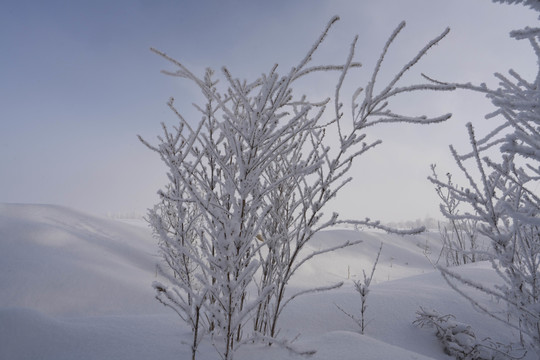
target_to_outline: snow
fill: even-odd
[[[156,302],[151,284],[155,277],[157,245],[148,229],[109,219],[99,218],[66,208],[48,205],[25,205],[3,204],[0,210],[0,359],[22,360],[27,359],[187,359],[191,357],[189,330],[174,313]],[[317,250],[324,243],[339,243],[349,240],[363,239],[361,245],[313,258],[293,279],[289,291],[341,281],[346,284],[336,291],[312,294],[297,298],[286,307],[282,316],[280,337],[290,340],[299,337],[291,346],[298,350],[316,352],[311,359],[452,359],[444,354],[433,329],[415,327],[412,323],[420,306],[426,309],[435,309],[442,314],[454,314],[457,321],[470,325],[480,340],[488,336],[495,341],[508,342],[517,341],[517,335],[503,324],[475,311],[469,303],[453,291],[433,268],[424,254],[425,246],[429,248],[434,259],[438,254],[437,232],[403,237],[383,233],[347,230],[331,230],[319,234],[306,251]],[[363,270],[370,271],[381,241],[384,245],[368,299],[366,335],[360,335],[357,325],[335,306],[338,305],[351,314],[359,314],[360,298],[354,290],[352,281],[359,278]],[[268,347],[258,344],[246,344],[236,352],[235,358],[240,360],[301,359],[305,358],[279,346]],[[490,283],[498,279],[487,263],[477,263],[454,269],[460,274],[483,283]],[[208,339],[200,345],[198,360],[216,359],[218,356]],[[501,305],[486,297],[480,300],[492,308],[501,308]],[[529,353],[525,359],[534,359]]]

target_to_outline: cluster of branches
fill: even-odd
[[[439,188],[446,189],[452,199],[468,206],[469,210],[461,213],[451,213],[441,206],[444,214],[449,220],[478,222],[478,232],[490,239],[492,251],[486,253],[502,281],[499,286],[489,288],[470,279],[466,279],[440,266],[443,275],[452,287],[465,296],[483,311],[519,330],[524,344],[530,346],[540,357],[540,198],[538,194],[540,173],[540,72],[531,83],[517,73],[511,69],[508,76],[494,74],[499,80],[499,89],[488,89],[485,85],[453,84],[458,88],[466,89],[485,94],[497,109],[485,118],[500,117],[503,123],[481,139],[477,138],[472,123],[467,125],[472,152],[460,155],[452,146],[451,151],[457,165],[468,181],[468,185],[463,187],[440,181],[435,175],[429,179]],[[465,293],[466,286],[478,289],[506,303],[508,310],[506,315],[492,312]],[[515,39],[529,41],[540,62],[540,29],[527,29],[510,32]],[[488,152],[496,154],[488,157]]]
[[[253,82],[242,81],[232,76],[226,68],[222,69],[225,87],[221,90],[212,70],[207,70],[203,78],[199,78],[179,62],[154,49],[178,69],[168,74],[189,80],[199,88],[205,99],[204,105],[195,105],[203,119],[196,124],[182,116],[171,98],[169,105],[180,123],[171,130],[163,124],[163,134],[155,146],[141,139],[146,146],[157,153],[168,168],[169,185],[159,193],[161,201],[149,214],[150,223],[159,242],[163,260],[158,270],[166,282],[154,281],[158,300],[178,313],[192,327],[192,359],[196,356],[197,348],[203,337],[208,334],[222,359],[232,359],[235,349],[244,342],[260,339],[271,344],[280,342],[278,321],[286,305],[299,295],[340,287],[342,282],[289,294],[287,284],[300,267],[313,257],[358,243],[349,241],[311,253],[304,250],[316,232],[343,222],[336,213],[325,217],[324,208],[351,179],[347,174],[355,159],[377,146],[382,141],[367,142],[365,130],[375,124],[400,122],[426,124],[445,121],[451,114],[434,117],[399,115],[389,109],[389,100],[401,94],[426,90],[453,90],[454,85],[426,83],[404,86],[397,85],[404,74],[447,34],[447,30],[426,45],[378,92],[375,86],[382,63],[390,46],[405,24],[400,24],[386,43],[368,84],[354,92],[351,115],[346,124],[340,94],[344,81],[351,70],[361,65],[353,60],[357,38],[353,42],[343,65],[312,66],[311,59],[338,18],[334,17],[299,64],[284,75],[279,75],[276,66]],[[333,96],[321,101],[295,96],[293,89],[297,80],[324,71],[335,71],[339,75]],[[337,145],[331,151],[327,134],[330,128],[337,129]],[[366,219],[355,224],[391,231],[378,222]],[[414,229],[403,233],[416,233],[423,229]]]

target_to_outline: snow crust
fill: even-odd
[[[154,279],[157,245],[148,229],[112,220],[94,217],[66,208],[48,205],[24,205],[2,204],[0,211],[0,359],[28,360],[33,359],[174,359],[190,358],[189,330],[174,313],[156,302],[151,284]],[[468,302],[452,291],[431,265],[424,254],[426,247],[434,258],[440,249],[436,233],[402,237],[378,232],[361,232],[350,230],[332,230],[320,233],[307,250],[315,250],[324,244],[363,239],[360,245],[316,258],[298,273],[290,287],[292,291],[309,286],[325,285],[337,281],[344,281],[345,285],[336,291],[307,295],[296,299],[286,308],[282,319],[280,337],[290,340],[299,337],[291,346],[298,350],[317,350],[311,359],[448,359],[431,329],[416,328],[412,323],[419,306],[436,309],[441,313],[455,315],[457,320],[469,324],[480,338],[488,337],[501,342],[517,341],[517,334],[496,321],[476,312]],[[354,292],[352,281],[360,276],[363,269],[370,271],[381,241],[384,245],[369,296],[367,314],[369,321],[365,335],[360,335],[357,325],[335,306],[339,305],[349,313],[358,314],[360,307],[359,295]],[[234,358],[242,360],[299,359],[305,358],[279,346],[268,347],[257,344],[246,344],[237,351]],[[477,263],[457,269],[462,274],[488,284],[498,279],[488,264]],[[197,358],[204,360],[216,359],[217,355],[210,342],[204,341]],[[481,300],[496,310],[502,306],[487,298]],[[529,353],[525,359],[533,359]]]

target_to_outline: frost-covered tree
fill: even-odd
[[[154,49],[178,69],[167,74],[189,80],[201,90],[205,103],[195,106],[203,118],[195,124],[181,115],[172,98],[168,104],[180,122],[172,131],[163,124],[164,134],[155,146],[141,139],[146,146],[158,153],[168,168],[169,187],[159,193],[163,201],[150,214],[150,222],[159,241],[164,265],[160,271],[170,284],[153,283],[160,301],[175,310],[193,329],[192,358],[196,356],[197,346],[204,334],[209,334],[222,359],[232,359],[235,349],[244,342],[257,338],[273,343],[285,341],[277,339],[279,318],[285,306],[298,295],[340,287],[340,283],[291,294],[287,293],[287,284],[298,269],[311,258],[356,243],[350,242],[327,247],[312,253],[303,251],[316,232],[344,221],[335,214],[326,216],[323,211],[328,203],[351,179],[347,175],[355,159],[380,144],[380,140],[367,142],[365,129],[381,123],[408,123],[427,124],[445,121],[451,114],[435,117],[403,115],[390,110],[390,101],[400,94],[428,90],[453,90],[453,85],[426,83],[397,86],[404,74],[447,34],[447,30],[430,42],[378,91],[375,86],[383,61],[390,46],[405,24],[400,24],[385,45],[368,84],[354,93],[351,116],[344,116],[340,93],[349,71],[360,66],[354,59],[357,37],[342,65],[312,65],[312,59],[331,27],[339,19],[335,16],[299,64],[281,76],[276,65],[269,72],[250,82],[234,78],[226,68],[222,69],[224,84],[218,84],[213,71],[209,69],[201,79],[179,62]],[[337,84],[326,99],[309,99],[293,91],[298,80],[324,71],[337,71]],[[367,219],[355,223],[392,231],[378,222]],[[422,229],[400,232],[413,233]],[[329,137],[335,131],[337,139]]]
[[[466,279],[441,266],[442,273],[451,286],[488,314],[519,330],[523,337],[522,341],[540,355],[540,198],[537,193],[540,179],[540,73],[531,81],[527,81],[514,70],[509,70],[509,76],[494,74],[499,80],[499,88],[492,90],[483,85],[453,84],[457,87],[483,93],[490,99],[496,109],[487,118],[499,118],[502,122],[481,139],[477,138],[472,123],[467,125],[472,152],[461,155],[451,146],[451,151],[460,170],[466,177],[469,184],[463,187],[442,182],[433,176],[429,179],[437,186],[447,189],[451,197],[467,206],[467,210],[459,214],[444,213],[448,219],[478,221],[479,232],[491,240],[492,250],[490,258],[494,268],[501,279],[501,284],[493,288],[489,288],[470,279]],[[508,315],[496,314],[477,302],[464,292],[467,286],[484,291],[507,304]],[[527,29],[511,32],[512,38],[529,41],[540,63],[540,29]]]

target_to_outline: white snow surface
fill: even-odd
[[[159,260],[156,241],[148,229],[114,220],[94,217],[71,209],[49,205],[0,204],[0,360],[117,359],[191,359],[189,330],[175,313],[156,302],[151,284],[155,277],[155,263]],[[345,230],[331,230],[319,234],[308,250],[312,251],[348,240],[363,239],[361,244],[314,258],[296,275],[288,291],[344,281],[344,287],[334,291],[306,295],[291,302],[282,315],[280,337],[289,340],[297,338],[291,345],[298,350],[317,352],[308,359],[449,359],[438,342],[433,329],[418,328],[413,325],[419,306],[455,315],[457,320],[471,325],[480,340],[486,337],[506,343],[517,341],[517,334],[506,326],[474,310],[470,304],[451,289],[426,258],[423,250],[428,247],[432,258],[436,258],[440,249],[437,232],[405,237],[376,232]],[[362,270],[370,271],[381,242],[384,242],[381,258],[377,267],[368,300],[367,316],[370,321],[364,335],[360,335],[358,326],[335,305],[352,314],[359,315],[360,303],[358,294],[354,292],[352,281],[361,278]],[[267,347],[260,344],[245,344],[235,354],[236,360],[302,359],[307,358],[278,346]],[[488,263],[479,263],[455,269],[460,273],[482,283],[493,283],[498,279]],[[201,343],[197,359],[207,360],[220,358],[209,341]],[[491,299],[478,297],[485,304],[496,309],[502,306]],[[524,359],[534,359],[532,353]]]

